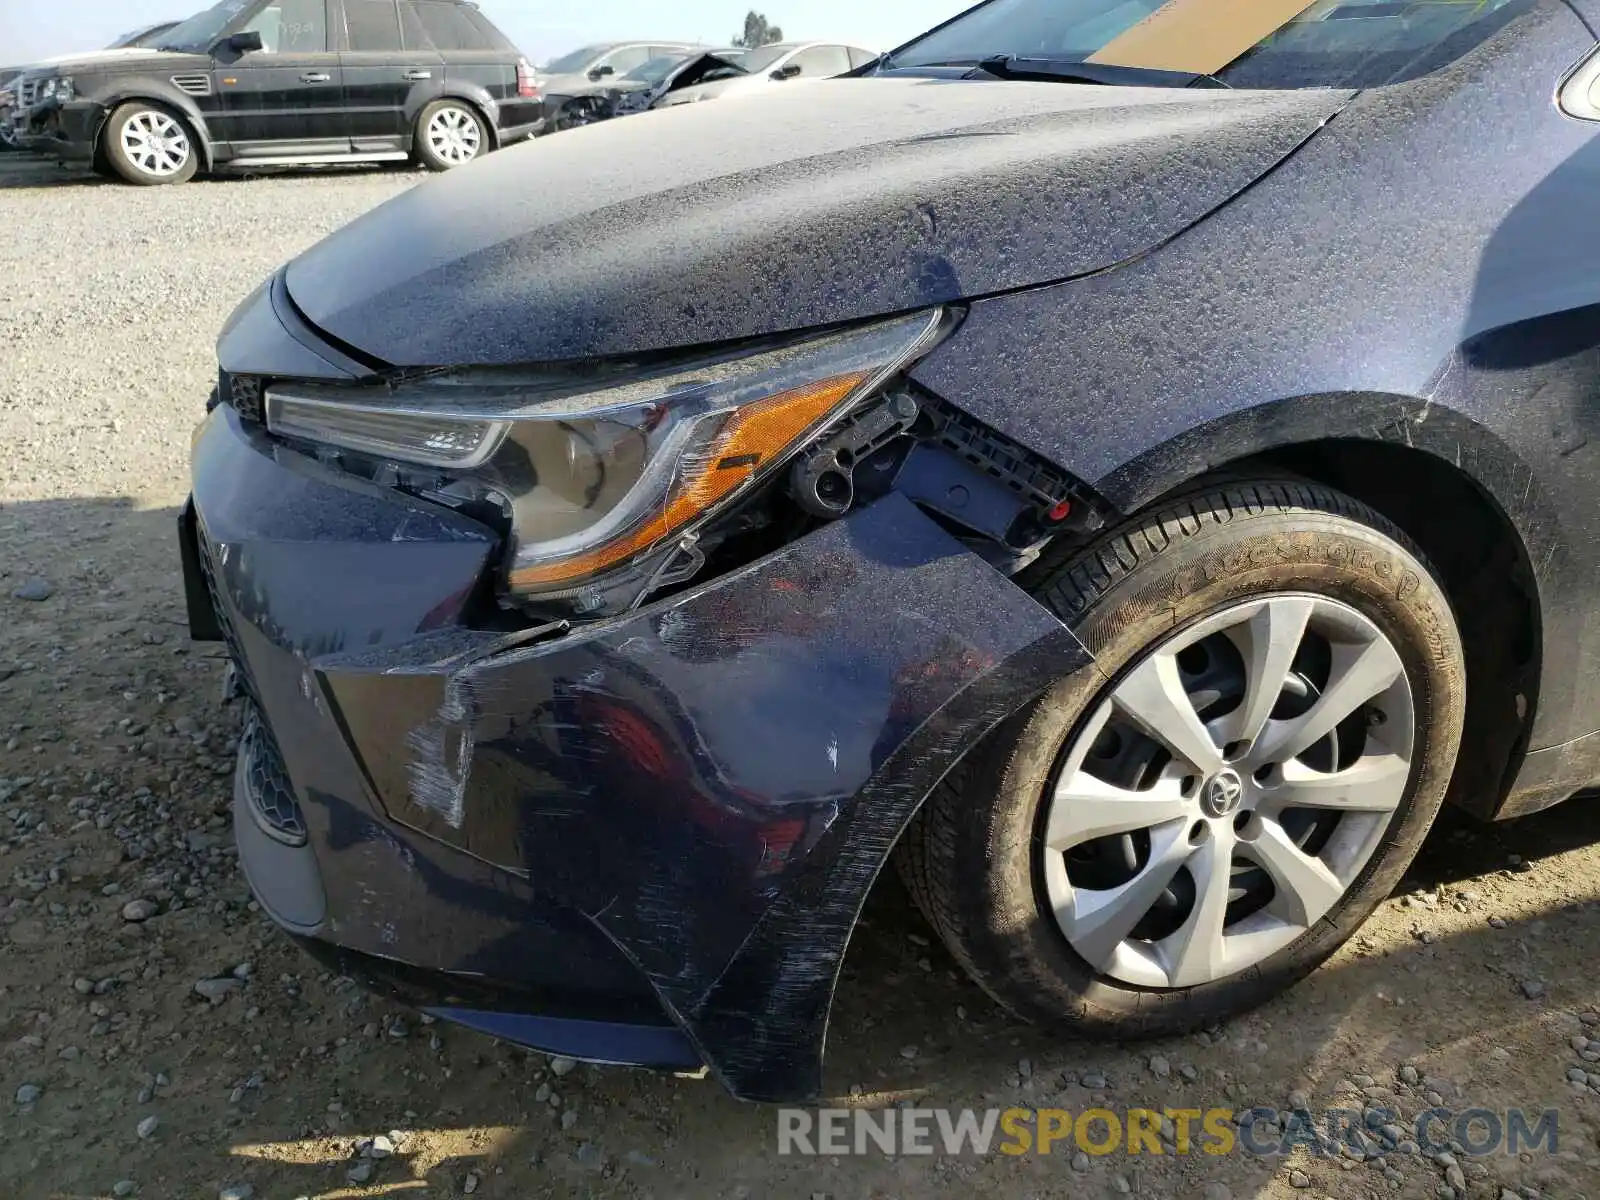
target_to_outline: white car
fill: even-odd
[[[752,50],[740,61],[747,74],[667,93],[655,106],[661,108],[708,100],[757,94],[780,84],[821,80],[838,76],[865,65],[878,57],[877,53],[857,47],[834,43],[805,42],[773,44]]]

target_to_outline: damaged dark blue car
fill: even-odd
[[[1013,1012],[1099,1037],[1165,1033],[1218,1021],[1267,999],[1322,963],[1394,887],[1446,799],[1494,819],[1547,807],[1600,780],[1600,504],[1600,241],[1592,230],[1600,177],[1600,0],[1232,3],[990,0],[845,80],[611,122],[504,153],[403,194],[292,262],[241,306],[221,333],[218,395],[193,444],[193,497],[180,528],[193,633],[227,643],[244,724],[233,815],[244,869],[265,910],[321,960],[451,1021],[578,1059],[709,1071],[739,1097],[787,1102],[817,1096],[834,985],[862,902],[891,861],[961,965]]]

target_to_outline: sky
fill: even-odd
[[[538,61],[588,42],[627,38],[655,38],[725,43],[741,31],[751,0],[583,0],[579,3],[558,3],[551,0],[480,0],[480,7],[531,59]],[[103,47],[125,30],[164,19],[177,19],[193,11],[181,0],[0,0],[0,65],[18,65],[34,59]],[[771,0],[757,6],[790,39],[846,41],[870,49],[888,49],[971,5],[976,0]]]

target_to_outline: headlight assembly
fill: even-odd
[[[75,94],[74,81],[71,77],[59,76],[45,81],[41,86],[39,95],[41,99],[51,99],[64,103],[71,100]]]
[[[524,598],[572,597],[607,574],[632,567],[682,542],[709,518],[767,479],[832,424],[936,343],[948,326],[944,313],[936,312],[893,320],[776,349],[694,363],[599,385],[485,371],[450,373],[380,389],[274,384],[266,390],[267,427],[278,436],[437,473],[436,493],[495,504],[508,519],[510,543],[505,575],[508,591]]]

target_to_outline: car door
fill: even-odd
[[[414,114],[437,92],[443,81],[443,62],[440,54],[424,41],[403,38],[399,7],[395,0],[342,0],[343,29],[340,56],[352,149],[357,154],[400,152],[407,146]]]
[[[401,0],[405,39],[408,46],[419,44],[429,46],[437,53],[449,91],[489,97],[497,102],[503,97],[516,95],[516,57],[497,44],[503,39],[488,26],[473,22],[473,9],[454,0]]]
[[[330,48],[327,0],[269,0],[233,33],[259,33],[263,49],[236,54],[225,46],[218,51],[217,90],[222,99],[222,133],[236,157],[264,158],[348,155],[350,146],[339,55]]]

